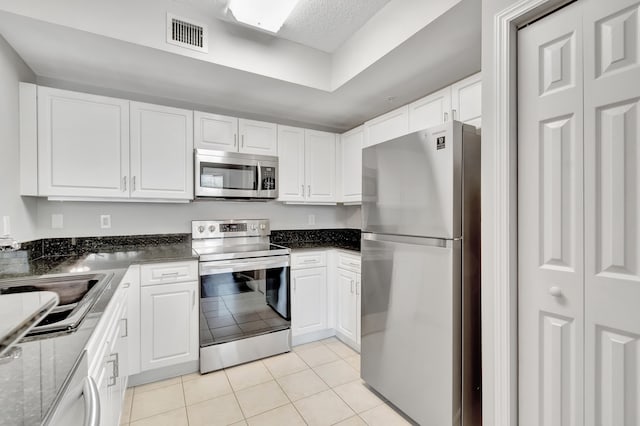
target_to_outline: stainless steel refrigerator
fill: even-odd
[[[481,425],[480,275],[480,138],[475,128],[454,121],[365,148],[363,152],[362,253],[362,319],[361,374],[366,383],[420,425],[429,426],[457,425],[472,426]]]

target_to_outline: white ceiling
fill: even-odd
[[[331,54],[339,47],[390,0],[300,0],[276,37],[287,39]]]
[[[381,33],[372,49],[360,48],[353,36],[348,41],[349,49],[340,48],[344,57],[362,59],[355,72],[334,89],[328,90],[320,85],[299,83],[315,70],[319,79],[326,78],[327,65],[336,64],[336,58],[285,40],[273,43],[273,38],[254,38],[243,29],[230,31],[222,27],[216,35],[218,41],[227,36],[228,51],[211,51],[208,57],[165,46],[155,27],[167,11],[142,8],[142,1],[131,3],[139,17],[129,16],[130,24],[121,21],[122,35],[110,35],[106,33],[113,18],[119,16],[120,10],[111,2],[91,3],[104,9],[93,13],[103,17],[105,30],[100,21],[87,22],[74,15],[75,22],[61,24],[44,18],[68,19],[65,9],[43,0],[36,7],[27,3],[0,0],[0,33],[35,72],[40,83],[101,94],[199,109],[207,111],[334,131],[344,131],[478,71],[480,67],[480,1],[463,0],[451,7],[451,0],[429,0],[429,4],[440,4],[446,11],[416,32],[407,32],[400,41],[375,52],[375,60],[356,58],[361,51],[368,53],[390,39],[389,33]],[[232,60],[254,62],[258,68],[275,70],[267,72],[243,69],[232,62],[217,61],[220,53],[229,53]],[[215,0],[173,0],[173,4],[198,2]],[[85,0],[65,0],[81,8]],[[140,33],[141,24],[148,24],[149,31]],[[417,24],[403,21],[399,24],[405,28]],[[362,33],[355,24],[350,27],[362,38]],[[370,28],[379,14],[364,24]],[[411,13],[416,16],[415,5],[427,0],[416,0]],[[400,6],[410,0],[391,0]],[[19,15],[5,11],[15,6]],[[312,13],[297,21],[312,20]],[[148,22],[141,22],[144,16],[151,16]],[[132,34],[141,38],[128,41]],[[322,38],[319,32],[310,38]],[[371,0],[381,6],[384,1]],[[369,3],[355,0],[349,3]],[[286,77],[287,72],[296,79]]]

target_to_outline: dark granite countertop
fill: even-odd
[[[271,242],[292,249],[335,248],[356,251],[360,251],[361,230],[357,229],[322,229],[300,230],[271,230]]]
[[[0,364],[0,426],[11,425],[39,425],[54,401],[65,380],[81,354],[129,266],[133,264],[166,262],[199,259],[191,247],[190,237],[181,234],[177,236],[149,236],[40,240],[23,244],[23,250],[0,255],[0,279],[35,276],[94,272],[98,271],[113,273],[110,282],[75,332],[32,341],[22,341],[17,344],[21,351],[20,357]]]
[[[89,340],[109,302],[119,286],[126,269],[110,270],[113,275],[103,292],[79,326],[75,332],[18,343],[20,354],[19,358],[3,360],[0,364],[0,426],[18,425],[31,426],[39,425],[53,404],[61,388]]]
[[[34,253],[33,244],[26,244],[26,251],[30,251],[29,256],[24,256],[13,259],[12,263],[0,263],[0,279],[19,277],[82,272],[87,272],[110,269],[125,269],[133,264],[166,262],[186,260],[195,260],[199,258],[192,249],[190,240],[174,242],[173,243],[164,241],[160,244],[152,242],[146,244],[139,236],[134,244],[110,246],[103,244],[93,248],[94,252],[88,251],[86,247],[70,246],[64,244],[52,245],[47,241],[42,253]]]

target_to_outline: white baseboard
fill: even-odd
[[[161,368],[143,372],[128,377],[128,387],[132,387],[154,382],[192,373],[199,372],[199,362],[198,360],[192,361],[173,366]]]
[[[334,329],[327,329],[319,331],[305,334],[292,337],[292,346],[300,345],[335,336],[336,333]]]

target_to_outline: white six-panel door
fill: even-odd
[[[638,170],[640,165],[640,46],[639,3],[635,0],[580,0],[519,31],[518,50],[518,93],[519,305],[519,424],[524,425],[640,425],[640,175]]]
[[[585,193],[585,408],[586,426],[640,426],[640,3],[636,0],[590,0],[584,2],[583,16],[585,45],[584,53]]]

